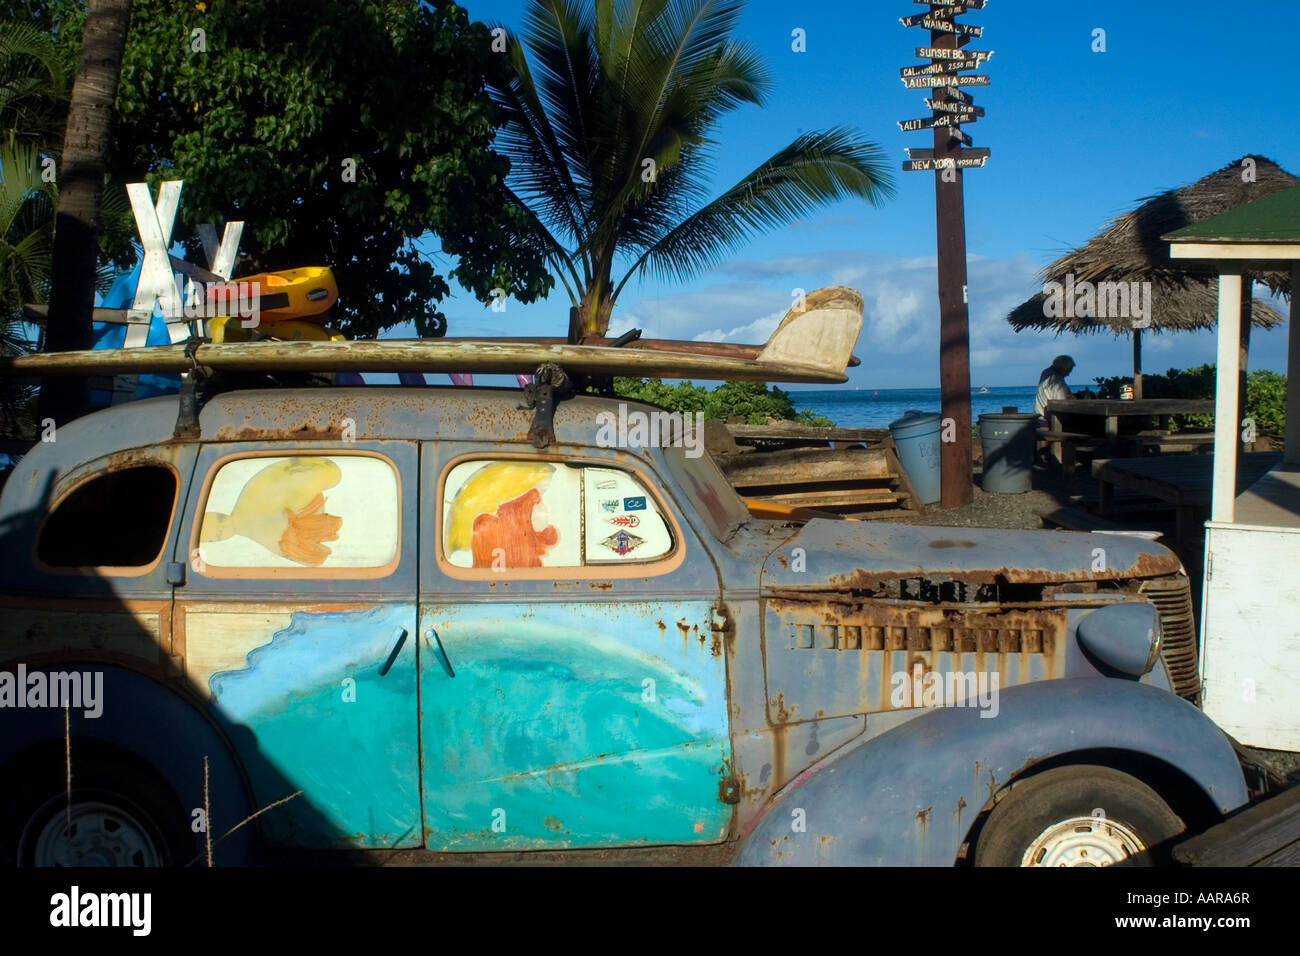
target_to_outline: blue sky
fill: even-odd
[[[986,30],[969,48],[996,51],[985,70],[992,85],[970,90],[987,115],[967,129],[977,146],[993,150],[987,167],[965,174],[973,385],[1030,384],[1055,353],[1068,352],[1076,358],[1075,386],[1132,368],[1128,339],[1013,333],[1004,321],[1008,311],[1042,288],[1033,277],[1044,264],[1085,241],[1142,197],[1191,182],[1252,152],[1300,174],[1300,140],[1285,100],[1293,70],[1279,42],[1279,25],[1295,18],[1276,3],[1246,0],[1228,5],[1202,0],[1099,0],[1073,5],[1025,0],[993,0],[964,19]],[[933,176],[903,172],[895,166],[898,196],[878,209],[858,200],[842,202],[798,225],[755,239],[721,266],[688,285],[632,280],[617,303],[613,331],[641,327],[648,336],[762,342],[789,305],[792,289],[844,283],[865,294],[864,327],[849,385],[877,388],[938,386]],[[928,133],[901,133],[896,122],[926,115],[923,91],[904,89],[898,74],[929,35],[897,20],[925,8],[905,0],[826,0],[801,3],[749,0],[738,33],[762,52],[774,79],[766,104],[728,114],[717,130],[716,192],[720,192],[801,132],[838,124],[855,125],[900,163],[906,148],[931,146]],[[511,300],[503,313],[490,312],[453,283],[454,297],[444,304],[452,335],[564,335],[569,301],[561,286],[544,302],[526,306]],[[1150,372],[1214,361],[1212,333],[1144,336],[1144,368]],[[1254,335],[1250,365],[1285,372],[1284,329]],[[474,19],[520,26],[523,0],[469,0],[465,5]],[[805,30],[807,53],[792,52],[791,32]],[[1093,53],[1093,30],[1106,30],[1106,53]]]

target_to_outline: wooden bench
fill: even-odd
[[[1157,432],[1129,436],[1127,440],[1132,443],[1137,454],[1144,455],[1154,452],[1160,453],[1169,450],[1191,450],[1195,451],[1212,450],[1215,436],[1213,432],[1181,432],[1177,433]]]
[[[1039,428],[1036,441],[1050,443],[1051,453],[1061,465],[1063,475],[1068,478],[1073,476],[1076,470],[1078,449],[1094,450],[1100,447],[1104,441],[1102,437],[1081,433]]]

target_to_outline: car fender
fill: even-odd
[[[207,806],[207,826],[214,842],[253,813],[245,776],[224,737],[191,701],[149,676],[124,667],[95,663],[33,665],[25,670],[28,676],[38,671],[103,676],[97,699],[98,716],[84,707],[67,709],[71,767],[75,782],[79,741],[95,741],[128,751],[150,765],[166,781],[197,828],[203,815],[194,813]],[[65,709],[60,705],[34,708],[30,707],[0,711],[0,781],[10,769],[10,762],[39,746],[55,744],[63,751],[65,735]],[[214,849],[214,862],[244,863],[253,857],[253,827],[244,826]]]
[[[999,790],[1033,764],[1069,753],[1101,749],[1133,752],[1163,761],[1189,777],[1221,814],[1245,804],[1248,796],[1242,772],[1227,736],[1193,705],[1165,691],[1126,680],[1086,678],[1038,682],[1004,689],[997,697],[997,710],[972,707],[938,707],[882,734],[850,745],[809,768],[780,793],[743,839],[737,865],[952,865],[977,816]]]

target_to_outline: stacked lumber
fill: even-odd
[[[713,441],[709,447],[724,474],[739,493],[750,500],[864,518],[891,517],[924,512],[898,460],[887,430],[813,428],[789,425],[757,426],[727,425],[732,442]],[[740,442],[752,442],[760,448],[743,446]]]

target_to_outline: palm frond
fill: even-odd
[[[639,258],[618,288],[636,271],[645,266],[658,275],[687,280],[722,260],[728,252],[760,232],[783,226],[841,198],[860,197],[877,206],[895,193],[884,151],[874,144],[860,141],[847,128],[839,127],[805,134],[755,169],[729,190],[668,232]]]

